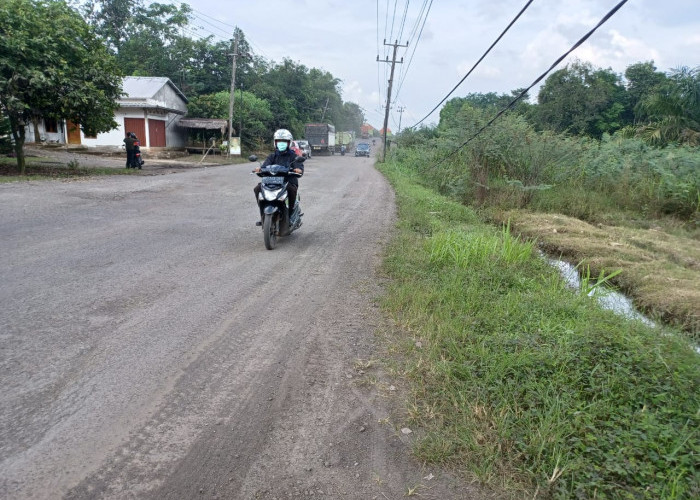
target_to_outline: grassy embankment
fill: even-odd
[[[69,179],[93,176],[114,175],[137,175],[139,170],[135,169],[100,167],[96,167],[87,165],[83,166],[76,162],[65,164],[60,162],[47,160],[47,158],[31,157],[26,157],[25,176],[20,176],[17,172],[17,159],[8,157],[0,157],[0,183],[43,180],[54,179]]]
[[[395,370],[410,383],[407,420],[422,429],[415,451],[422,460],[447,464],[493,487],[512,492],[514,496],[572,498],[697,498],[700,493],[700,478],[696,469],[700,443],[698,432],[700,400],[700,362],[685,336],[675,331],[654,329],[600,309],[589,296],[567,289],[557,273],[536,255],[534,244],[521,241],[508,231],[484,224],[471,209],[422,186],[411,169],[389,162],[380,167],[396,188],[399,211],[398,232],[386,256],[385,269],[392,279],[384,304],[396,319],[397,330],[390,340],[400,353]]]

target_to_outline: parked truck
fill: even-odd
[[[313,154],[334,154],[336,151],[336,135],[335,128],[332,124],[320,123],[310,123],[305,125],[305,137],[311,147]]]

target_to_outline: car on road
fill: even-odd
[[[358,156],[365,156],[369,157],[370,155],[371,149],[369,144],[367,143],[359,143],[356,147],[355,154],[356,158]]]
[[[297,141],[296,141],[298,146],[301,150],[302,152],[304,157],[309,158],[311,157],[311,148],[309,142],[305,140],[299,140]]]
[[[292,141],[290,147],[291,150],[298,156],[303,156],[303,151],[301,147],[299,146],[298,141]]]

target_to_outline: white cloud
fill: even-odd
[[[214,0],[198,0],[193,6],[203,12],[211,12],[229,24],[238,24],[252,41],[257,54],[280,61],[286,56],[307,66],[325,69],[342,81],[343,98],[363,106],[371,123],[379,125],[384,114],[378,111],[385,99],[389,65],[376,63],[378,36],[380,57],[384,56],[383,38],[397,38],[400,27],[395,25],[394,35],[384,31],[387,4],[392,11],[394,3],[371,0],[300,0],[293,6],[282,0],[251,1],[247,0],[230,0],[224,12]],[[408,109],[403,120],[412,115],[421,117],[437,104],[467,72],[524,5],[524,0],[492,0],[488,2],[434,2],[420,41],[413,40],[408,50],[400,49],[397,56],[408,59],[415,48],[416,53],[401,89],[398,101]],[[463,96],[470,92],[507,92],[511,89],[527,86],[597,23],[616,4],[616,0],[561,0],[557,2],[534,2],[453,96]],[[658,68],[664,71],[680,65],[697,66],[700,62],[700,0],[636,0],[628,3],[574,53],[573,57],[622,73],[629,64],[653,59]],[[271,30],[270,11],[290,11],[289,34]],[[422,2],[410,2],[401,42],[405,42],[415,25]],[[403,80],[404,64],[396,67]],[[377,30],[377,16],[381,25]]]

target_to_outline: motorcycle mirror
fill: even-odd
[[[257,156],[255,155],[250,155],[248,158],[249,161],[254,162],[258,160]]]
[[[303,163],[305,162],[307,158],[302,156],[298,156],[294,161],[296,163]]]

